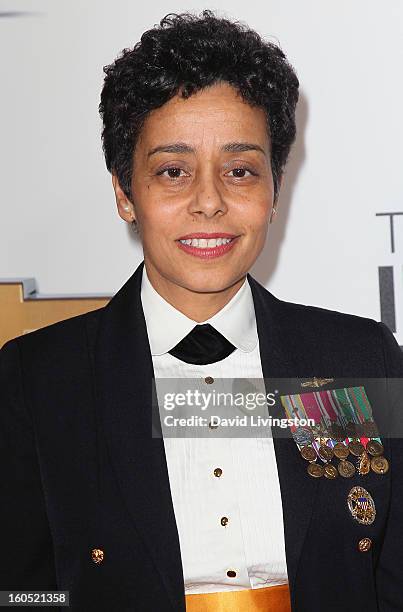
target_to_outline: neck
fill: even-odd
[[[225,306],[243,285],[246,279],[246,275],[225,289],[213,292],[197,292],[176,284],[163,277],[151,266],[145,264],[147,275],[154,289],[170,304],[176,309],[184,314],[189,318],[199,323],[211,318]]]

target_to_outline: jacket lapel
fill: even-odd
[[[104,435],[106,439],[113,468],[132,521],[148,548],[174,609],[179,612],[185,610],[183,574],[179,540],[169,483],[169,479],[163,439],[152,437],[152,381],[154,374],[145,321],[141,301],[141,282],[144,260],[132,276],[102,311],[95,348],[95,372],[98,403]],[[314,505],[318,482],[307,475],[293,439],[274,437],[274,443],[282,498],[287,565],[291,591],[294,584],[298,562]],[[299,375],[297,366],[283,341],[281,321],[278,311],[278,300],[248,274],[255,307],[263,373],[264,378],[291,378]]]
[[[319,489],[319,479],[312,478],[307,474],[305,461],[301,458],[295,442],[291,437],[280,437],[273,433],[273,437],[282,499],[286,558],[290,588],[293,593],[299,559]],[[275,379],[281,385],[281,379],[291,379],[311,376],[310,366],[306,359],[296,358],[296,353],[287,337],[286,321],[281,317],[281,303],[252,277],[248,273],[248,279],[251,287],[255,309],[263,375],[265,379]],[[273,410],[272,416],[285,418],[285,414],[277,408]],[[267,380],[267,393],[273,392],[273,385]]]
[[[105,437],[109,448],[112,465],[131,518],[138,532],[143,538],[166,589],[174,610],[184,611],[184,584],[179,540],[172,502],[163,439],[152,437],[152,379],[154,375],[152,360],[141,302],[141,281],[144,262],[142,262],[131,277],[103,310],[95,348],[95,366],[99,408]]]

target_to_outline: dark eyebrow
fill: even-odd
[[[221,149],[222,151],[231,152],[242,152],[251,150],[255,150],[260,152],[266,156],[266,152],[260,145],[252,143],[242,142],[231,142],[224,145]]]
[[[158,146],[149,151],[147,156],[148,158],[152,155],[159,152],[176,153],[195,153],[195,149],[186,143],[179,142]],[[241,152],[253,150],[259,151],[266,156],[266,153],[260,145],[252,143],[242,142],[231,142],[221,146],[221,151],[230,152]]]

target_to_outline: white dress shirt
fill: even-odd
[[[211,428],[211,437],[191,438],[164,438],[171,493],[179,536],[186,594],[258,588],[288,583],[285,553],[282,507],[275,452],[272,437],[248,438],[217,438]],[[199,378],[209,392],[219,378],[251,378],[263,380],[253,298],[247,279],[228,303],[215,315],[202,323],[209,323],[229,340],[236,348],[229,356],[218,362],[200,366],[186,363],[167,353],[197,324],[167,302],[152,286],[144,265],[141,292],[141,297],[153,362],[156,388],[158,394],[158,378]],[[203,382],[206,376],[215,378],[211,385]]]

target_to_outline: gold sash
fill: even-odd
[[[288,584],[252,589],[246,589],[234,591],[225,591],[212,593],[190,594],[185,596],[186,604],[186,612],[287,612],[291,612],[291,608],[289,588]]]

